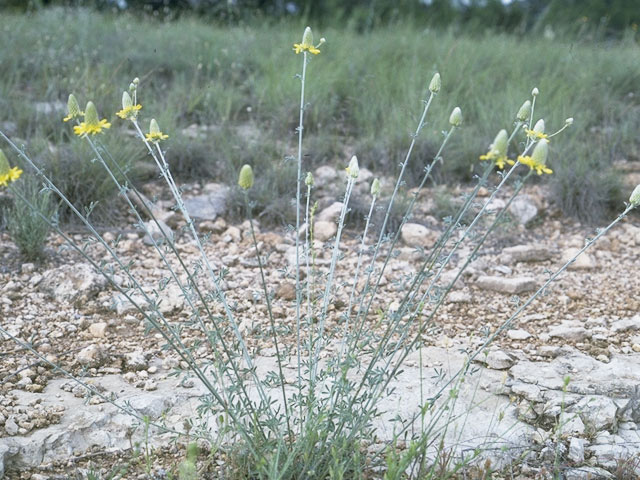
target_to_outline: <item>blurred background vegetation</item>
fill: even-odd
[[[432,74],[439,70],[444,84],[413,158],[414,179],[439,146],[452,107],[461,106],[465,122],[445,152],[445,164],[434,174],[438,183],[471,181],[477,161],[500,128],[511,128],[515,114],[534,86],[541,90],[536,116],[545,118],[549,132],[561,128],[567,116],[576,118],[573,128],[552,142],[552,195],[564,212],[586,222],[599,219],[628,196],[612,163],[621,159],[637,160],[640,137],[640,49],[639,44],[640,2],[617,0],[515,0],[507,4],[497,0],[356,0],[352,1],[216,0],[27,0],[1,0],[0,30],[12,47],[0,49],[0,129],[19,141],[63,186],[66,192],[81,205],[94,201],[107,206],[117,192],[97,172],[84,145],[71,135],[69,125],[62,123],[67,95],[73,91],[82,103],[92,99],[114,126],[103,139],[116,161],[141,181],[150,179],[143,150],[133,141],[123,141],[117,132],[127,133],[127,125],[115,117],[122,93],[133,77],[139,77],[143,119],[154,116],[171,138],[166,147],[175,172],[184,181],[234,183],[241,164],[251,163],[259,176],[254,195],[265,219],[283,222],[295,187],[293,163],[286,158],[295,153],[299,82],[294,77],[301,65],[291,49],[307,23],[329,41],[310,67],[305,148],[305,171],[327,163],[340,166],[355,152],[363,165],[380,175],[393,175],[406,150],[422,107],[421,102]]]

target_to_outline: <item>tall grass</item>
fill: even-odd
[[[308,168],[336,161],[346,144],[358,152],[362,166],[396,173],[416,118],[412,107],[426,77],[437,68],[443,75],[445,100],[433,107],[434,118],[445,119],[455,102],[465,111],[466,126],[450,143],[444,164],[433,173],[436,181],[471,179],[469,165],[491,140],[497,126],[507,127],[512,107],[529,92],[527,79],[536,83],[547,100],[539,111],[550,129],[561,126],[565,118],[575,112],[576,128],[553,152],[558,175],[552,182],[554,194],[564,211],[589,221],[604,214],[612,203],[617,203],[618,180],[610,165],[620,157],[636,155],[638,143],[639,113],[640,51],[631,37],[614,43],[566,38],[552,41],[539,36],[521,37],[482,31],[467,33],[396,26],[365,34],[328,28],[323,34],[332,40],[323,48],[333,67],[319,70],[309,81],[307,99],[311,106],[305,130]],[[145,108],[161,113],[158,119],[178,145],[190,145],[170,158],[176,174],[184,179],[215,176],[226,181],[225,172],[236,171],[250,153],[255,170],[290,169],[286,158],[294,153],[295,112],[296,64],[288,45],[300,26],[288,24],[220,27],[187,16],[168,23],[124,14],[114,16],[83,10],[46,9],[29,16],[2,15],[0,30],[12,36],[12,48],[0,51],[0,106],[17,128],[17,137],[45,145],[56,138],[57,115],[34,114],[34,102],[65,101],[69,90],[113,104],[120,100],[118,86],[140,75],[150,96]],[[434,121],[425,127],[431,135],[414,152],[418,160],[428,159],[437,149],[443,122]],[[181,130],[192,123],[217,126],[195,140],[185,138]],[[277,222],[282,221],[280,205],[272,205],[265,194],[260,206]],[[267,190],[283,195],[286,189],[275,174]],[[590,185],[593,195],[587,198],[580,195],[578,185]],[[248,125],[256,135],[251,141],[245,129],[235,127]],[[237,198],[234,211],[242,210],[242,200]],[[408,177],[418,178],[419,170]]]

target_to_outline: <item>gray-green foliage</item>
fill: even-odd
[[[38,260],[42,258],[45,244],[50,228],[48,223],[42,216],[50,219],[54,218],[57,208],[55,203],[49,191],[42,188],[41,184],[32,177],[26,175],[12,186],[16,192],[13,205],[5,211],[5,217],[10,235],[24,257],[28,260]]]

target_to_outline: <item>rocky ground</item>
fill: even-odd
[[[549,467],[558,462],[566,479],[609,478],[638,478],[640,468],[640,217],[633,213],[582,256],[476,359],[480,367],[477,384],[487,399],[474,411],[475,396],[464,397],[459,406],[473,419],[467,435],[450,439],[459,451],[481,445],[518,450],[507,463],[519,478],[549,478]],[[41,264],[21,263],[18,251],[6,234],[0,234],[0,326],[12,335],[32,345],[39,354],[115,398],[132,400],[133,409],[154,419],[161,417],[177,427],[194,411],[200,391],[198,383],[169,376],[180,363],[176,355],[163,349],[164,341],[157,332],[147,330],[139,311],[76,252],[65,248],[61,237],[50,236],[47,259]],[[420,353],[426,369],[443,368],[452,373],[463,361],[462,350],[473,351],[510,316],[519,300],[523,301],[595,234],[593,230],[562,217],[548,200],[543,186],[530,186],[509,209],[509,222],[499,228],[458,280],[421,342],[425,348],[408,359],[406,376],[399,379],[399,397],[385,399],[388,411],[394,414],[402,398],[413,398],[405,413],[417,407],[416,370]],[[5,336],[0,354],[0,468],[8,478],[61,478],[103,458],[125,458],[141,428],[95,395],[85,399],[86,391]],[[259,281],[259,272],[247,222],[230,223],[222,218],[228,191],[221,185],[187,187],[185,195],[199,232],[209,238],[204,247],[217,272],[226,267],[229,271],[222,284],[253,354],[264,368],[273,362],[273,345],[268,335],[268,320]],[[431,190],[425,192],[411,223],[404,226],[396,254],[387,267],[373,308],[396,309],[404,285],[420,264],[422,252],[431,249],[446,225],[438,217]],[[295,263],[294,234],[263,228],[256,235],[266,262],[267,282],[275,295],[273,312],[282,329],[282,345],[295,346],[292,267]],[[153,242],[134,229],[110,227],[101,232],[152,298],[168,276]],[[315,174],[320,207],[315,226],[318,270],[327,269],[339,207],[333,187],[337,174],[331,167],[321,167]],[[339,334],[359,244],[357,232],[348,230],[340,249],[347,254],[339,263],[336,292],[327,325],[329,338]],[[160,186],[152,184],[144,188],[149,197],[160,196],[154,211],[189,265],[198,261],[198,251]],[[187,342],[199,338],[196,327],[189,327],[191,308],[174,281],[161,290],[159,308],[169,321],[184,325]],[[126,289],[132,283],[97,244],[88,244],[85,251],[97,262],[114,271],[115,283]],[[180,448],[168,446],[155,464],[157,478],[180,458]],[[442,282],[451,282],[471,250],[464,244],[444,273]],[[365,170],[355,192],[365,198],[371,176]],[[499,411],[506,412],[507,429],[490,420]],[[492,209],[504,208],[508,190],[493,201]],[[141,293],[135,293],[132,300],[146,305]],[[72,232],[73,238],[82,244],[85,235]],[[481,189],[479,201],[487,199],[490,191]],[[173,257],[168,261],[179,271],[179,266]],[[168,439],[158,434],[158,445]],[[486,442],[491,435],[501,442]]]

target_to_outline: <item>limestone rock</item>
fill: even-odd
[[[90,299],[100,291],[105,288],[108,282],[104,277],[93,269],[89,264],[81,263],[77,263],[72,265],[64,265],[47,271],[43,274],[43,278],[38,287],[55,300],[73,303]]]
[[[402,226],[401,235],[405,244],[411,247],[431,248],[437,240],[439,236],[438,233],[420,224],[414,223],[407,223]]]
[[[506,248],[502,251],[502,258],[505,263],[518,262],[538,262],[547,260],[552,257],[549,249],[543,246],[533,245],[519,245]]]
[[[324,242],[332,238],[337,232],[337,227],[334,222],[322,221],[317,221],[314,225],[314,238],[322,242]]]
[[[538,216],[538,209],[533,198],[529,195],[523,194],[514,199],[509,207],[509,211],[516,219],[519,223],[526,226],[530,222]]]
[[[106,359],[106,356],[100,346],[94,344],[86,347],[81,350],[76,357],[79,363],[87,367],[98,367],[102,365]]]
[[[343,207],[343,202],[334,202],[329,206],[321,211],[316,215],[316,221],[331,222],[337,223],[339,219],[340,213]]]
[[[144,244],[150,246],[154,244],[154,242],[159,245],[163,244],[168,241],[171,245],[174,241],[174,231],[163,221],[159,219],[155,221],[151,220],[144,223],[146,231],[143,241]]]
[[[481,289],[494,291],[507,294],[518,294],[536,290],[537,286],[536,282],[533,278],[527,277],[508,278],[493,276],[481,276],[476,280],[476,285]]]
[[[106,334],[107,324],[106,322],[98,322],[91,324],[89,327],[89,332],[93,338],[104,338]]]
[[[596,266],[595,260],[586,252],[575,259],[573,263],[569,265],[569,269],[576,270],[589,270],[595,268]],[[563,264],[569,261],[579,252],[580,248],[570,248],[564,251],[561,259],[561,263]]]
[[[197,196],[186,198],[184,202],[187,210],[192,218],[203,220],[214,220],[226,211],[227,204],[230,193],[229,186],[218,184],[209,184],[205,186],[205,192]]]

